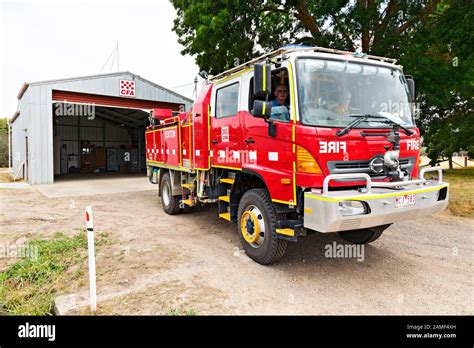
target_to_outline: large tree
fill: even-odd
[[[321,0],[317,1],[291,0],[244,1],[238,0],[170,0],[177,11],[173,29],[179,36],[179,42],[185,47],[181,53],[194,55],[200,68],[212,73],[217,73],[233,66],[237,60],[243,62],[264,52],[273,50],[286,44],[299,44],[316,45],[353,51],[360,48],[363,52],[379,55],[392,55],[398,52],[400,39],[408,34],[425,19],[438,11],[440,0],[420,1],[340,0]]]
[[[451,158],[454,153],[465,149],[472,157],[474,150],[474,119],[473,115],[474,107],[474,50],[474,10],[467,5],[473,2],[454,0],[442,2],[439,6],[436,14],[428,17],[411,34],[400,41],[400,52],[398,56],[405,69],[416,77],[418,93],[417,100],[420,105],[420,112],[421,118],[418,123],[424,135],[427,152],[433,164],[440,159],[448,158],[452,167]]]
[[[170,0],[177,11],[173,29],[179,36],[179,41],[184,47],[182,54],[194,55],[200,68],[214,74],[287,44],[298,44],[315,45],[352,51],[360,50],[366,53],[397,58],[404,67],[406,72],[414,75],[417,82],[417,101],[421,106],[421,119],[418,123],[424,133],[428,151],[434,162],[438,156],[451,156],[454,151],[472,149],[472,111],[474,79],[473,40],[474,24],[472,0],[306,0],[268,0],[264,1],[216,0]]]

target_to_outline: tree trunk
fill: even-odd
[[[299,17],[304,26],[308,29],[318,44],[320,44],[320,36],[321,34],[317,24],[315,20],[309,11],[306,4],[304,0],[299,0],[296,4],[296,8]]]
[[[370,51],[370,22],[368,19],[364,19],[361,23],[362,28],[361,29],[361,48],[362,52],[367,53],[371,52]],[[361,8],[360,9],[366,13],[368,13],[373,6],[374,5],[373,0],[357,0],[357,6]]]
[[[449,169],[453,169],[453,163],[452,156],[450,156],[448,157]]]

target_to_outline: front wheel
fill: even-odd
[[[278,262],[284,256],[286,249],[287,241],[277,238],[275,230],[277,218],[276,213],[268,193],[265,189],[252,189],[244,193],[240,201],[238,211],[238,228],[240,241],[245,251],[249,257],[258,263],[263,265],[267,265]]]
[[[345,240],[351,242],[355,244],[367,244],[372,242],[378,239],[382,234],[390,225],[385,225],[379,226],[363,229],[358,230],[342,231],[338,234]]]

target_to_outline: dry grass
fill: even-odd
[[[7,172],[1,171],[0,174],[0,183],[12,182],[13,180],[12,176]]]
[[[449,204],[448,208],[454,215],[466,217],[474,218],[474,168],[469,168],[446,170],[444,172],[444,176],[443,180],[450,184],[449,190],[450,190]]]

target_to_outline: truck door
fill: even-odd
[[[211,165],[216,167],[229,168],[242,168],[241,156],[242,144],[242,124],[240,118],[240,113],[238,112],[240,93],[241,81],[240,77],[238,77],[221,83],[217,82],[214,88],[211,99],[211,135],[210,139],[211,155]]]
[[[270,100],[276,98],[275,93],[277,86],[283,84],[288,88],[289,92],[287,99],[287,113],[279,113],[282,108],[275,107],[276,114],[272,113],[272,121],[276,128],[275,136],[269,135],[268,123],[264,119],[254,117],[251,113],[253,105],[253,78],[251,73],[245,80],[246,96],[242,99],[247,105],[244,114],[244,126],[243,142],[248,154],[248,162],[243,166],[258,173],[265,181],[273,201],[286,204],[296,204],[296,191],[294,170],[295,154],[293,150],[293,135],[295,124],[291,117],[291,108],[294,108],[293,83],[288,77],[288,68],[272,69],[272,92]]]

